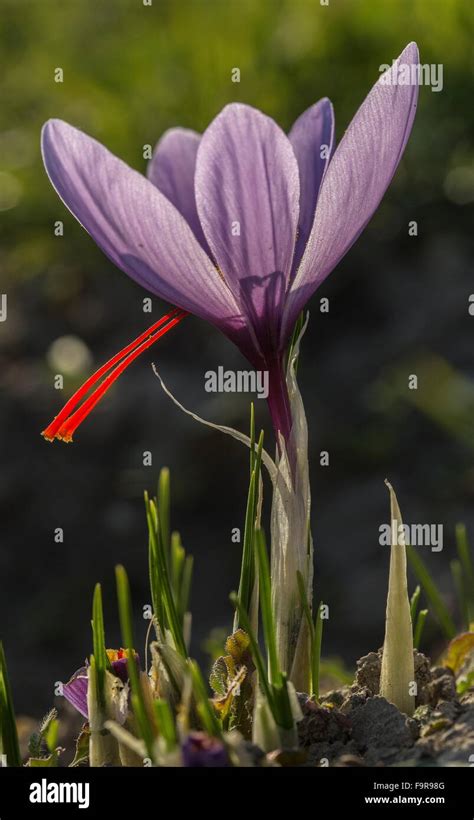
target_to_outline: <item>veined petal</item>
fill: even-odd
[[[87,699],[88,681],[87,668],[83,667],[77,671],[67,683],[63,685],[62,692],[64,697],[87,719],[88,715]]]
[[[197,150],[202,136],[191,129],[173,128],[165,132],[157,144],[147,168],[147,177],[167,198],[178,210],[192,229],[196,237],[204,249],[208,253],[208,248],[199,219],[196,206],[194,183]]]
[[[293,272],[297,270],[309,237],[313,223],[316,205],[322,179],[333,152],[334,144],[334,113],[332,105],[328,98],[323,98],[305,111],[294,123],[289,134],[289,138],[298,162],[300,185],[300,207],[298,231],[298,236],[293,264]]]
[[[321,184],[312,230],[300,266],[292,283],[286,306],[282,334],[288,335],[299,313],[314,291],[333,269],[359,236],[378,206],[394,174],[403,153],[413,124],[418,94],[418,84],[401,85],[395,82],[400,65],[411,67],[419,62],[417,45],[411,42],[388,71],[380,77],[355,115],[336,150]]]
[[[42,140],[43,158],[50,180],[64,203],[112,261],[140,284],[156,295],[223,328],[229,323],[240,326],[238,318],[240,312],[234,298],[194,236],[189,226],[173,204],[149,181],[112,154],[102,145],[82,132],[59,120],[51,120],[43,127]]]
[[[203,134],[197,156],[195,183],[198,215],[213,257],[254,329],[263,352],[277,345],[282,308],[292,265],[299,210],[299,179],[297,162],[289,140],[273,120],[249,106],[235,103],[225,107]]]

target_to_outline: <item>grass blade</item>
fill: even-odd
[[[131,599],[128,577],[124,567],[120,565],[116,567],[116,579],[118,602],[123,645],[128,650],[127,667],[131,689],[131,701],[135,716],[149,755],[153,757],[153,730],[147,712],[137,664],[135,659]]]
[[[407,545],[407,555],[411,566],[422,588],[443,631],[447,638],[452,639],[456,634],[456,628],[449,612],[443,601],[437,586],[422,559],[413,547]]]
[[[251,479],[254,470],[255,454],[255,409],[253,401],[250,406],[250,477]]]
[[[421,589],[419,585],[417,585],[412,596],[410,600],[410,612],[412,624],[415,624],[419,603],[421,593]]]
[[[230,599],[234,606],[238,609],[239,621],[243,630],[248,634],[254,663],[257,670],[259,683],[273,713],[275,709],[275,705],[273,696],[267,675],[266,666],[248,616],[236,593],[231,593]]]
[[[159,517],[160,533],[167,564],[169,567],[171,556],[170,533],[170,473],[168,467],[163,467],[160,472],[158,484],[158,492],[157,496]]]
[[[171,537],[171,558],[170,567],[171,585],[175,602],[179,610],[178,601],[179,603],[181,585],[185,559],[185,551],[181,543],[179,532],[174,532]]]
[[[465,524],[459,523],[456,526],[456,539],[458,555],[463,569],[464,581],[463,585],[464,589],[468,614],[468,627],[474,620],[474,570],[468,542]]]
[[[455,559],[450,562],[450,568],[454,586],[463,623],[466,630],[469,630],[471,618],[470,617],[469,604],[466,593],[466,589],[465,578],[463,572],[463,567],[459,559]]]
[[[165,742],[168,751],[171,751],[177,745],[177,737],[175,724],[171,708],[166,700],[162,699],[156,699],[154,702],[155,715],[158,727],[159,733],[163,738]]]
[[[185,559],[182,576],[179,600],[179,613],[182,620],[185,614],[189,609],[189,603],[191,586],[192,582],[193,566],[194,561],[192,556],[188,555]]]
[[[169,627],[175,643],[176,648],[183,658],[188,658],[182,629],[171,587],[166,560],[163,547],[160,528],[157,524],[156,505],[145,495],[146,514],[151,544],[152,568],[155,575],[153,583],[154,593],[158,599],[158,609],[162,619],[161,623],[157,610],[155,613],[161,626],[165,625]]]
[[[166,627],[164,609],[161,594],[161,588],[158,565],[157,551],[155,533],[158,525],[156,520],[153,519],[148,494],[146,491],[144,496],[149,538],[148,558],[149,568],[149,580],[153,611],[158,624],[164,633],[165,625]]]
[[[188,661],[191,673],[194,694],[196,699],[197,708],[205,729],[210,736],[217,737],[221,737],[222,733],[220,724],[213,707],[209,699],[205,683],[198,665],[195,661]]]
[[[297,572],[297,581],[301,605],[307,622],[310,639],[310,650],[311,658],[313,658],[314,652],[314,647],[315,631],[312,616],[307,597],[305,585],[303,577],[299,569]],[[310,676],[310,696],[314,696],[313,669],[313,664],[311,661]]]
[[[414,632],[414,647],[419,650],[423,630],[427,615],[429,610],[425,609],[419,611]]]
[[[314,638],[311,658],[312,676],[312,687],[315,698],[319,700],[320,669],[321,663],[321,653],[323,629],[323,621],[321,614],[323,603],[321,602],[318,607],[314,630]]]
[[[21,767],[22,763],[19,746],[12,695],[8,675],[3,643],[0,640],[0,755],[6,755],[7,766],[12,767]]]
[[[253,467],[249,485],[245,521],[242,557],[238,596],[241,603],[245,608],[246,612],[250,615],[252,603],[252,597],[255,581],[255,533],[258,499],[263,441],[263,430],[260,435],[256,451],[252,459]],[[234,633],[241,626],[237,610],[234,622]],[[253,415],[251,423],[253,423]]]
[[[97,583],[94,590],[92,613],[92,619],[91,623],[93,636],[93,654],[95,659],[97,680],[97,692],[99,703],[103,708],[105,705],[105,673],[107,669],[110,669],[111,665],[106,652],[104,623],[102,602],[101,585]]]
[[[258,560],[259,585],[262,620],[265,640],[268,654],[269,670],[269,676],[272,684],[277,685],[281,684],[281,673],[278,658],[275,628],[271,598],[271,589],[270,570],[264,535],[262,530],[257,530],[255,535],[257,562]]]

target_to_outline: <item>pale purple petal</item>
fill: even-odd
[[[304,254],[287,299],[282,334],[284,338],[290,333],[296,318],[314,291],[334,268],[358,237],[378,206],[394,174],[402,155],[412,127],[418,95],[418,85],[386,84],[387,78],[395,79],[398,64],[413,65],[418,63],[419,57],[416,43],[409,43],[396,62],[377,82],[354,117],[336,150],[321,184],[312,231]]]
[[[158,296],[223,328],[241,327],[240,312],[232,295],[179,212],[154,185],[115,156],[99,143],[82,132],[59,120],[51,120],[43,127],[42,142],[43,158],[50,180],[65,204],[111,260],[141,285]]]
[[[88,679],[86,666],[76,671],[67,684],[63,684],[62,692],[65,698],[88,720],[87,692],[88,690]]]
[[[147,177],[167,198],[179,211],[192,229],[196,237],[204,249],[208,253],[208,248],[197,213],[195,197],[194,182],[197,152],[201,137],[198,133],[192,130],[181,128],[174,128],[167,130],[155,147],[152,158],[148,164]]]
[[[195,180],[197,209],[212,255],[254,329],[263,353],[278,346],[282,307],[291,270],[299,210],[299,183],[297,163],[289,140],[273,120],[249,106],[235,103],[225,107],[204,133],[198,150]]]
[[[317,200],[321,182],[333,152],[334,144],[334,116],[333,107],[329,99],[323,98],[305,111],[295,122],[291,129],[289,136],[298,164],[300,181],[300,207],[298,231],[298,237],[292,271],[296,271],[300,262],[312,228]]]

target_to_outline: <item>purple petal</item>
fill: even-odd
[[[88,720],[87,694],[88,686],[87,669],[84,667],[75,672],[67,684],[63,684],[62,692],[65,698]]]
[[[298,236],[293,264],[293,272],[297,270],[312,228],[317,200],[321,182],[333,152],[334,144],[334,117],[333,106],[327,98],[323,98],[304,112],[295,122],[289,134],[289,138],[298,162],[300,185],[300,207],[298,231]]]
[[[128,661],[128,657],[125,656],[111,662],[113,674],[120,678],[124,684],[129,680]],[[140,660],[139,656],[135,651],[134,656],[135,662],[139,668],[140,665]]]
[[[230,765],[226,748],[222,741],[207,735],[203,732],[193,731],[186,738],[181,747],[183,763],[183,767],[194,767],[198,768],[209,767],[227,767]]]
[[[416,43],[409,43],[394,65],[379,78],[354,117],[336,150],[321,184],[313,226],[304,255],[288,296],[282,333],[287,338],[299,313],[315,290],[333,269],[359,236],[378,206],[394,174],[403,153],[413,124],[418,94],[418,85],[386,84],[387,78],[394,80],[399,64],[409,65],[418,64],[419,57]]]
[[[196,237],[204,249],[208,253],[208,248],[199,219],[196,206],[194,187],[194,181],[197,152],[201,137],[196,131],[180,128],[174,128],[165,132],[157,144],[147,169],[147,177],[167,198],[179,211],[192,229]]]
[[[62,200],[112,261],[146,289],[168,301],[224,328],[239,325],[239,311],[234,299],[180,213],[154,185],[112,154],[99,143],[80,131],[59,120],[51,120],[43,127],[42,142],[43,159],[50,179]]]
[[[214,259],[254,329],[263,353],[266,346],[278,347],[282,306],[291,269],[299,210],[299,183],[297,163],[289,140],[273,120],[247,105],[232,104],[225,107],[204,133],[198,150],[195,180],[197,209],[203,229]]]

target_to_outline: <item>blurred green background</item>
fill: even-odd
[[[104,582],[109,645],[118,643],[112,566],[121,561],[129,568],[137,612],[148,600],[142,490],[152,488],[162,463],[172,468],[174,523],[195,558],[194,653],[198,655],[211,627],[230,627],[232,614],[227,595],[238,583],[239,548],[230,542],[231,528],[243,524],[248,458],[239,445],[184,418],[161,392],[149,364],[156,360],[168,385],[185,404],[213,421],[246,427],[249,397],[205,394],[204,371],[218,366],[247,367],[235,349],[213,329],[192,317],[132,367],[78,434],[74,446],[47,445],[38,434],[80,380],[162,314],[164,306],[155,299],[152,318],[141,310],[145,293],[111,265],[60,202],[46,178],[39,152],[40,125],[50,117],[60,117],[91,134],[139,170],[144,171],[143,144],[154,144],[164,130],[177,124],[200,130],[230,101],[240,100],[261,108],[287,129],[305,108],[324,95],[334,102],[338,139],[379,74],[379,66],[394,59],[411,39],[418,42],[423,63],[443,64],[443,91],[421,88],[418,115],[403,162],[374,220],[312,302],[312,319],[305,340],[299,374],[310,426],[318,595],[331,605],[324,654],[341,656],[348,663],[382,643],[388,555],[378,544],[378,528],[389,516],[385,476],[394,483],[406,522],[444,523],[445,549],[424,557],[450,598],[448,572],[455,521],[464,520],[474,536],[474,318],[467,309],[474,286],[472,263],[474,5],[468,0],[329,0],[328,7],[315,0],[157,0],[147,7],[139,0],[1,0],[0,43],[0,253],[1,291],[8,296],[8,319],[0,324],[2,455],[0,478],[0,631],[4,639],[18,708],[37,715],[51,704],[54,680],[66,680],[90,650],[89,624],[92,587],[96,580]],[[431,620],[424,648],[439,651],[439,634]],[[318,295],[330,297],[330,314],[319,314]],[[66,376],[63,395],[52,386],[55,372]],[[419,391],[407,390],[410,373],[419,374]],[[330,467],[319,467],[319,451],[330,451]],[[64,220],[64,237],[54,237],[54,221]],[[265,408],[258,402],[259,422],[269,430]],[[141,464],[145,449],[153,453],[152,468]],[[418,237],[408,236],[408,221],[418,222]],[[64,529],[64,544],[53,540],[56,527]],[[57,67],[64,69],[64,83],[53,81]],[[230,81],[235,66],[241,70],[240,84]]]

